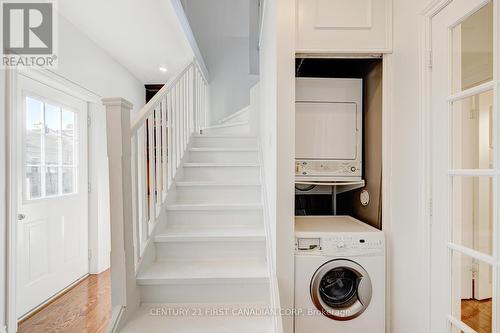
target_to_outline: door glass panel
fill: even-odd
[[[25,116],[26,122],[25,149],[26,173],[25,182],[25,198],[30,199],[76,193],[76,174],[78,152],[77,113],[67,110],[62,110],[60,106],[45,102],[34,97],[26,97],[26,105]]]
[[[51,196],[59,194],[58,186],[59,182],[59,175],[58,171],[59,169],[58,167],[54,167],[50,166],[52,167],[46,167],[45,182],[45,195],[47,196]]]
[[[74,133],[75,127],[75,121],[76,115],[72,111],[62,110],[62,128],[61,132],[62,148],[62,165],[73,165],[75,161],[74,155],[75,153],[75,147],[74,143],[75,139]]]
[[[44,124],[43,121],[43,103],[37,100],[28,97],[26,100],[26,121],[25,128],[26,132],[25,147],[25,159],[27,164],[42,164],[41,157],[42,133]]]
[[[493,4],[490,2],[475,13],[453,28],[452,32],[453,46],[453,59],[452,63],[453,69],[453,92],[458,92],[492,80],[493,76]]]
[[[64,167],[62,169],[62,178],[63,194],[69,194],[74,192],[75,186],[75,184],[74,186],[76,174],[75,176],[74,168],[70,168]]]
[[[452,108],[452,164],[454,169],[489,169],[493,167],[493,137],[492,132],[493,117],[492,113],[493,105],[493,92],[490,90],[483,93],[462,99],[454,102]]]
[[[452,284],[452,315],[477,332],[492,332],[492,267],[488,264],[453,250],[452,261]]]
[[[27,166],[26,169],[26,187],[27,199],[35,199],[40,198],[42,194],[41,191],[41,166]]]
[[[452,218],[453,242],[486,254],[492,254],[493,230],[493,182],[491,177],[454,177],[452,181]]]

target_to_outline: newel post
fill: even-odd
[[[139,304],[138,294],[136,290],[134,254],[132,198],[131,141],[130,116],[133,105],[123,98],[105,98],[101,100],[105,107],[107,136],[107,148],[109,163],[109,180],[111,235],[111,263],[112,303],[114,315],[118,308],[120,312],[124,311],[126,306],[126,312],[133,311]]]

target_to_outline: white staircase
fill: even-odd
[[[152,332],[239,332],[267,333],[274,332],[273,319],[270,315],[257,315],[270,306],[270,278],[266,255],[266,235],[263,220],[263,209],[261,197],[260,170],[256,139],[248,136],[226,135],[194,135],[187,155],[167,199],[166,218],[160,221],[152,240],[154,244],[154,259],[144,262],[137,275],[137,284],[140,289],[141,307],[122,332],[136,332],[146,330]],[[176,309],[183,309],[186,314],[166,315],[176,313]],[[155,311],[161,311],[164,315],[152,316]]]

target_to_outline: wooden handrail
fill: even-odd
[[[151,99],[147,104],[145,104],[137,114],[133,116],[131,123],[131,132],[133,133],[137,131],[143,124],[146,119],[151,115],[154,110],[155,106],[159,103],[166,93],[172,89],[179,81],[192,67],[197,66],[196,59],[187,66],[175,76],[166,83]],[[202,71],[199,71],[206,85],[207,79]]]

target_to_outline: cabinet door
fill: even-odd
[[[323,53],[327,52],[356,53],[390,52],[392,47],[392,0],[297,0],[297,11],[296,22],[297,36],[296,47],[298,53]]]

